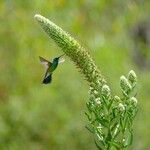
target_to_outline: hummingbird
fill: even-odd
[[[58,57],[56,57],[51,61],[53,62],[51,62],[40,56],[39,57],[41,63],[45,66],[46,70],[46,72],[44,78],[42,82],[43,84],[47,84],[51,83],[52,79],[52,75],[54,71],[58,66],[59,63],[62,63],[66,60],[61,57],[65,54],[62,55]]]

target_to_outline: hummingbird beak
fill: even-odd
[[[63,54],[58,57],[59,58],[60,58],[66,54]]]

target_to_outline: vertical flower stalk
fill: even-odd
[[[122,96],[113,95],[109,86],[107,85],[105,80],[101,74],[98,68],[89,54],[79,43],[66,32],[49,20],[44,17],[40,15],[35,15],[35,18],[50,38],[52,38],[55,42],[62,50],[75,64],[79,68],[81,73],[84,75],[90,86],[89,91],[89,99],[86,104],[87,110],[85,113],[88,119],[89,124],[85,127],[94,135],[95,144],[99,150],[112,150],[112,149],[116,150],[125,149],[132,144],[133,134],[133,121],[136,115],[138,109],[136,96],[135,89],[137,81],[137,76],[133,70],[130,71],[127,77],[123,76],[120,77],[120,85],[122,93]]]

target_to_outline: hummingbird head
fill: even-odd
[[[59,61],[59,60],[64,54],[60,56],[53,59],[53,61]]]
[[[58,58],[57,56],[58,59],[65,55],[66,54],[64,54],[60,55]]]

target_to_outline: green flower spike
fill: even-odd
[[[49,37],[53,39],[56,43],[62,50],[65,54],[71,58],[71,59],[84,75],[86,79],[90,84],[91,86],[95,88],[99,87],[101,88],[104,83],[106,83],[99,70],[92,59],[87,51],[73,38],[70,35],[55,24],[46,18],[40,15],[35,15],[35,18],[40,24]]]

